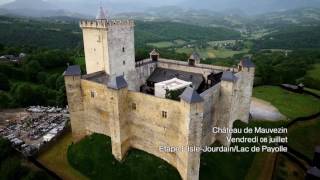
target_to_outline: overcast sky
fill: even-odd
[[[148,11],[150,6],[151,7],[174,5],[185,8],[206,9],[217,11],[233,10],[237,9],[249,14],[251,13],[254,14],[275,11],[291,9],[302,7],[320,7],[320,0],[44,0],[51,3],[50,7],[68,10],[74,12],[89,14],[95,14],[101,1],[104,7],[111,12],[128,11],[136,11],[143,10]],[[38,2],[42,0],[16,0],[22,2],[24,8],[28,5],[37,10],[36,4],[42,4]],[[15,1],[13,0],[0,0],[0,5],[10,2]],[[48,7],[48,5],[43,5],[43,7]]]
[[[162,1],[155,0],[155,2],[152,2],[153,1],[151,0],[102,0],[100,1],[104,2],[124,3],[126,2],[133,3],[131,2],[146,3],[152,3],[160,4],[160,3],[164,5],[172,5],[178,3],[176,2],[180,2],[183,0],[160,0]],[[60,2],[75,2],[75,3],[80,0],[45,0],[43,1]],[[15,0],[0,0],[0,5],[3,4],[14,1]],[[99,4],[100,0],[87,0],[88,1],[92,1],[97,3],[98,4]]]

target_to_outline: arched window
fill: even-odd
[[[122,52],[125,52],[125,47],[122,47]]]

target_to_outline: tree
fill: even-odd
[[[183,89],[173,90],[166,90],[166,95],[164,96],[168,99],[170,99],[178,101],[180,100],[180,97],[179,96],[184,92],[185,88],[181,88]]]
[[[37,75],[37,81],[42,84],[45,84],[47,79],[47,75],[48,77],[47,73],[43,72],[39,72]]]
[[[28,62],[28,63],[24,65],[24,70],[27,76],[30,81],[33,81],[37,79],[37,75],[39,71],[40,72],[42,69],[42,68],[39,63],[40,62],[35,61],[32,61]]]
[[[2,44],[0,44],[0,51],[1,53],[4,49],[4,45]]]
[[[64,78],[64,76],[60,75],[56,80],[56,90],[60,90],[61,87],[64,87],[65,83]]]
[[[25,180],[50,180],[52,179],[49,175],[42,171],[34,171],[36,172],[30,171],[32,172],[28,172],[30,173],[22,179]]]
[[[24,83],[23,84],[19,84],[15,89],[14,93],[12,94],[14,97],[16,103],[21,106],[26,107],[24,106],[37,105],[45,105],[46,103],[46,94],[47,90],[45,87],[39,88],[40,87],[33,88],[30,84]]]
[[[66,95],[65,86],[62,86],[59,90],[56,97],[56,102],[57,106],[64,107],[67,105],[67,97]]]
[[[5,139],[0,138],[0,165],[4,159],[5,159],[13,153],[13,148],[12,150],[11,145],[9,141]]]
[[[0,90],[6,91],[10,90],[10,84],[7,76],[1,73],[0,74]]]
[[[46,86],[52,89],[56,89],[57,87],[56,88],[57,82],[57,80],[59,76],[59,74],[53,74],[49,76],[48,77],[46,81]]]
[[[4,92],[0,91],[0,108],[8,108],[10,104],[10,100],[11,100],[8,94]]]

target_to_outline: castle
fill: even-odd
[[[72,129],[73,139],[77,141],[93,133],[99,133],[111,137],[113,156],[120,161],[123,160],[129,149],[134,148],[148,152],[166,161],[176,168],[184,180],[195,180],[199,179],[200,157],[201,152],[189,152],[185,151],[169,152],[160,151],[159,147],[192,147],[209,146],[217,141],[226,146],[230,145],[227,139],[232,134],[216,134],[212,132],[213,127],[231,128],[235,120],[248,122],[255,68],[254,64],[247,58],[241,61],[238,66],[232,68],[201,64],[199,54],[193,53],[187,62],[165,59],[154,49],[150,54],[150,58],[140,61],[135,61],[134,32],[134,22],[130,20],[110,20],[106,18],[103,9],[101,8],[96,20],[88,20],[79,22],[83,32],[86,67],[87,74],[82,76],[80,66],[69,66],[64,75]],[[163,94],[163,88],[177,89],[182,87],[183,91],[178,101],[166,98]],[[155,93],[157,87],[162,87],[156,97]]]

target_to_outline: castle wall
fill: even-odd
[[[127,116],[130,123],[130,141],[131,147],[143,150],[160,157],[175,167],[176,167],[183,179],[198,179],[199,174],[200,156],[200,152],[194,153],[189,153],[185,150],[171,153],[165,152],[161,152],[158,148],[162,146],[167,147],[176,147],[199,146],[201,145],[203,113],[203,103],[191,104],[182,101],[180,102],[170,100],[135,92],[129,92],[127,101],[129,106]],[[165,119],[162,115],[162,112],[166,112],[167,117]],[[136,109],[129,108],[131,107],[135,107]]]
[[[238,119],[244,122],[248,122],[249,118],[251,99],[253,91],[254,77],[254,73],[255,69],[253,68],[244,68],[244,69],[236,74],[236,76],[239,79],[236,87],[237,91],[235,99],[236,103],[237,111],[234,113],[235,119]]]
[[[215,134],[212,133],[212,128],[216,126],[217,126],[218,117],[219,113],[218,109],[220,104],[220,90],[221,84],[219,83],[202,93],[201,96],[204,100],[204,115],[203,120],[202,139],[202,145],[204,146],[208,146],[215,142]]]
[[[207,80],[207,76],[211,74],[212,72],[217,73],[228,70],[230,70],[230,68],[228,67],[217,66],[201,64],[197,64],[194,66],[189,66],[187,62],[164,59],[160,58],[158,62],[158,67],[163,68],[172,69],[176,70],[189,72],[203,74],[203,75]]]
[[[182,127],[186,124],[184,117],[185,112],[180,102],[173,101],[159,98],[140,93],[134,92],[128,92],[128,100],[129,108],[133,103],[136,104],[136,110],[132,110],[128,111],[128,117],[130,120],[131,146],[148,152],[164,159],[171,164],[176,167],[177,165],[177,157],[175,153],[164,153],[159,151],[159,146],[174,147],[179,146],[185,143],[185,138],[181,137],[182,133]],[[162,118],[162,111],[167,112],[167,118]]]
[[[152,73],[153,73],[157,66],[157,64],[156,62],[152,62],[150,61],[152,60],[148,61],[140,65],[136,65],[136,71],[138,79],[137,84],[137,85],[140,89],[140,85],[141,86],[146,83],[147,80]]]
[[[114,155],[118,160],[122,160],[129,148],[137,148],[152,154],[163,159],[178,169],[181,175],[185,180],[187,176],[198,176],[198,174],[190,173],[191,170],[198,172],[198,160],[200,163],[200,153],[191,155],[186,152],[173,152],[175,153],[162,152],[159,150],[160,146],[167,147],[184,147],[192,145],[199,146],[201,142],[203,109],[202,105],[191,105],[185,102],[181,102],[164,99],[124,89],[117,90],[109,89],[104,85],[82,79],[75,90],[69,91],[71,120],[73,132],[76,136],[81,131],[81,138],[94,132],[110,136],[112,140],[112,151]],[[81,116],[77,114],[78,110],[72,109],[80,104],[75,95],[70,94],[70,93],[76,90],[77,97],[82,97],[81,101],[84,107],[80,109]],[[166,118],[162,117],[162,112],[166,112]]]
[[[233,124],[233,122],[237,119],[233,119],[232,114],[235,110],[234,104],[235,86],[235,82],[229,81],[221,81],[220,95],[219,100],[219,105],[217,106],[217,110],[218,112],[215,117],[216,117],[217,121],[216,127],[225,128],[232,128]],[[221,143],[226,146],[228,146],[231,144],[227,141],[227,137],[231,136],[230,132],[229,134],[224,134],[226,133],[220,134],[220,133],[215,135],[216,139],[217,140]]]
[[[110,100],[111,94],[110,92],[105,85],[96,83],[89,81],[85,80],[81,80],[82,93],[84,108],[84,114],[83,118],[85,123],[86,129],[87,134],[90,134],[94,132],[110,136],[110,117],[112,110]],[[91,93],[94,93],[94,97],[91,97]]]
[[[73,139],[77,141],[83,138],[86,134],[86,126],[83,119],[84,113],[83,115],[84,108],[83,99],[81,89],[81,76],[66,76],[64,77],[65,81],[66,93],[68,102],[68,106],[70,115],[72,129],[72,133]]]

